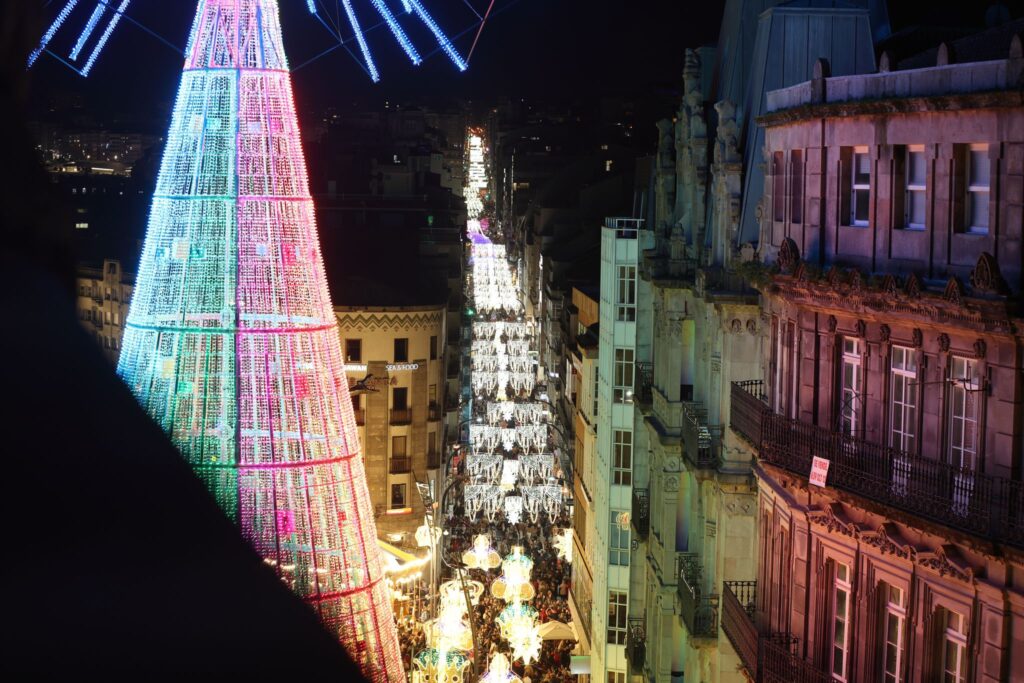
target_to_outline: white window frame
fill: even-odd
[[[619,265],[617,269],[616,294],[616,308],[617,320],[621,322],[632,322],[636,320],[636,265]]]
[[[614,388],[613,393],[613,402],[618,403],[633,403],[635,365],[635,350],[630,348],[615,348],[613,359],[614,366],[613,371]]]
[[[974,484],[974,472],[977,467],[979,435],[980,408],[978,360],[953,355],[950,368],[949,445],[949,461],[952,466],[961,470],[954,475],[953,488],[953,510],[962,515],[967,515]],[[959,424],[960,439],[956,435],[956,428]],[[973,438],[968,442],[967,434],[972,434]]]
[[[942,674],[942,683],[966,683],[967,653],[967,637],[965,625],[966,619],[963,615],[953,611],[944,609],[944,622],[943,643],[940,662]],[[952,671],[946,663],[951,653],[953,656],[954,662]]]
[[[890,445],[902,451],[913,452],[917,437],[916,433],[918,405],[918,379],[916,350],[910,347],[892,346],[890,365],[891,372],[890,397]]]
[[[850,651],[850,605],[852,598],[852,586],[850,582],[850,567],[840,562],[834,562],[835,575],[832,593],[832,603],[833,611],[831,628],[832,644],[830,659],[830,668],[832,679],[846,683],[849,669]],[[841,613],[839,607],[839,598],[841,594],[845,599]],[[841,652],[842,662],[837,662],[837,656]],[[842,626],[842,634],[837,633]]]
[[[615,429],[613,433],[613,440],[612,485],[632,486],[632,467],[633,435],[632,431]]]
[[[966,151],[965,167],[964,172],[965,176],[967,193],[965,205],[966,214],[965,219],[966,231],[972,234],[988,235],[991,219],[989,212],[989,203],[991,188],[991,171],[989,171],[989,182],[983,185],[975,182],[976,179],[971,177],[972,157],[976,154],[982,154],[983,164],[990,165],[988,154],[989,145],[985,143],[976,143],[969,145]],[[972,224],[974,214],[973,207],[976,202],[983,202],[986,219],[986,225],[982,226]]]
[[[882,672],[883,683],[903,683],[904,679],[903,670],[903,662],[906,645],[906,590],[886,584],[886,601],[882,634],[883,641]],[[895,625],[895,639],[893,639],[890,629],[891,625]],[[894,652],[894,658],[890,662],[889,655],[890,647]]]
[[[624,591],[610,590],[608,598],[609,607],[608,612],[607,637],[607,644],[612,645],[625,645],[628,623],[628,594]],[[620,624],[617,617],[618,613],[618,608],[621,608],[622,619]]]
[[[860,339],[851,337],[843,337],[842,346],[840,386],[840,404],[839,409],[841,431],[845,434],[855,436],[860,425],[860,405],[863,379],[862,372],[863,359]]]
[[[610,524],[610,529],[608,546],[609,550],[609,566],[623,566],[628,567],[630,564],[630,531],[628,528],[624,530],[619,526],[619,520],[625,511],[612,509],[609,516]]]
[[[925,198],[925,214],[927,214],[927,158],[924,159],[924,176],[919,183],[913,182],[912,174],[913,166],[913,155],[919,154],[924,158],[925,150],[923,145],[907,145],[906,150],[904,167],[905,187],[905,213],[904,228],[910,230],[926,230],[926,215],[921,217],[921,222],[913,222],[914,197],[918,193]]]
[[[869,217],[862,219],[857,219],[857,197],[859,192],[866,192],[868,196],[868,215],[870,216],[871,165],[871,158],[868,146],[858,146],[853,148],[851,156],[850,181],[850,225],[861,227],[868,227],[870,222]],[[857,183],[858,156],[866,156],[868,163],[867,183]]]

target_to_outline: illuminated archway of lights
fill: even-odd
[[[458,50],[450,36],[432,14],[425,0],[290,0],[304,3],[309,13],[338,41],[336,45],[304,63],[308,63],[339,47],[345,49],[360,65],[373,82],[379,82],[381,74],[367,35],[374,30],[386,28],[411,63],[416,66],[435,53],[443,53],[460,72],[466,71],[487,20],[519,1],[514,0],[495,10],[496,0],[462,0],[475,19],[470,25],[453,36],[458,38],[468,34],[474,35],[471,47],[465,56]],[[83,77],[88,77],[114,31],[123,18],[177,50],[174,44],[127,15],[132,0],[51,0],[46,3],[59,9],[28,58],[27,66],[31,68],[42,54],[48,54]],[[430,33],[437,46],[429,54],[423,54],[410,38],[405,26],[418,25]],[[51,48],[51,42],[63,28],[69,33],[77,29],[76,37],[67,52]],[[191,45],[182,52],[188,58]],[[355,44],[360,56],[349,46]],[[343,32],[342,27],[346,22],[349,30]],[[201,8],[208,0],[199,0]]]

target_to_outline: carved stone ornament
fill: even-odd
[[[786,237],[781,244],[778,256],[778,262],[781,269],[787,273],[793,273],[800,260],[800,255],[798,246],[792,238]]]
[[[958,306],[963,306],[963,291],[962,286],[956,276],[951,276],[946,286],[944,293],[944,298],[951,303]]]
[[[866,323],[862,320],[857,320],[855,327],[856,336],[863,338],[866,336]]]
[[[746,328],[749,334],[753,336],[756,336],[758,332],[757,326],[757,322],[753,319],[749,319],[746,323]]]
[[[923,333],[921,329],[915,328],[912,332],[912,346],[915,348],[919,348],[923,346]]]
[[[982,252],[970,276],[970,282],[972,289],[981,294],[1004,295],[1008,293],[1008,287],[1001,274],[997,260],[989,252]]]
[[[857,269],[852,269],[849,275],[849,280],[851,287],[854,292],[862,292],[864,288],[864,281],[861,272]]]
[[[915,299],[920,297],[922,289],[922,286],[920,281],[916,274],[911,273],[906,282],[904,288],[906,295],[910,298]]]
[[[891,335],[891,330],[890,326],[886,324],[882,324],[880,327],[880,340],[883,342],[889,342]]]
[[[932,551],[919,551],[917,555],[918,564],[937,572],[942,576],[948,576],[966,583],[973,583],[974,571],[972,567],[963,560],[955,546],[947,543]]]
[[[681,469],[681,461],[679,457],[669,457],[665,459],[663,468],[664,472],[671,473],[678,473]]]
[[[858,538],[860,531],[857,525],[847,519],[840,503],[830,503],[821,509],[808,511],[807,516],[810,522],[818,526],[824,527],[827,531],[844,535],[853,538]]]
[[[742,322],[738,319],[733,319],[730,324],[730,328],[732,333],[737,334],[741,333],[743,328]]]
[[[899,293],[897,279],[891,274],[887,274],[883,280],[882,288],[885,294],[894,298],[898,297]]]
[[[987,354],[987,345],[984,339],[977,339],[974,343],[973,348],[976,359],[984,359]]]
[[[938,337],[937,340],[939,347],[942,352],[948,352],[950,348],[951,341],[949,335],[945,333],[941,333]]]
[[[837,318],[833,315],[829,315],[827,322],[828,331],[833,334],[835,334],[837,330],[838,324]]]
[[[843,282],[843,275],[838,267],[833,266],[828,272],[826,276],[827,281],[831,289],[838,290]]]
[[[891,522],[885,522],[876,529],[862,532],[860,538],[865,544],[877,548],[883,555],[889,554],[905,560],[914,561],[918,550],[900,534],[898,526]]]
[[[677,474],[664,477],[663,482],[663,490],[668,493],[677,492],[679,489],[679,478]]]
[[[810,274],[804,263],[800,262],[797,266],[794,276],[799,282],[806,283],[810,281]]]

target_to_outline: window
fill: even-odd
[[[361,363],[362,359],[361,354],[361,339],[345,339],[345,354],[347,363]]]
[[[950,464],[959,470],[953,476],[953,510],[962,515],[968,514],[977,460],[980,381],[977,362],[972,359],[953,357],[950,370]]]
[[[926,172],[927,164],[923,145],[910,145],[906,147],[904,166],[905,189],[904,228],[914,230],[924,230],[926,223]]]
[[[906,624],[906,605],[905,590],[884,584],[886,601],[883,617],[883,683],[902,683],[904,679],[903,674],[903,659],[906,636],[905,630]]]
[[[944,631],[942,635],[942,683],[965,683],[967,679],[966,625],[964,616],[950,610],[942,610]]]
[[[840,563],[834,563],[835,579],[833,589],[832,655],[831,660],[831,671],[833,680],[847,681],[849,658],[849,645],[850,605],[852,588],[850,582],[850,566]]]
[[[631,485],[631,465],[632,443],[632,431],[614,430],[613,433],[614,444],[613,463],[613,484],[620,485]]]
[[[625,512],[612,509],[610,513],[609,558],[609,564],[615,566],[629,566],[630,562],[629,556],[630,552],[630,532],[628,528],[624,530],[619,524],[619,518]]]
[[[967,195],[966,200],[966,230],[971,233],[980,234],[987,234],[989,226],[990,166],[987,144],[971,144],[966,150],[967,157],[965,166]]]
[[[626,679],[625,672],[608,670],[607,673],[607,683],[625,683]]]
[[[437,401],[437,384],[429,384],[428,387],[428,405],[436,405]]]
[[[392,451],[391,453],[392,457],[405,457],[407,454],[406,445],[407,441],[406,436],[392,436]]]
[[[403,387],[393,387],[392,408],[395,409],[407,409],[408,389]]]
[[[869,217],[870,179],[871,161],[867,147],[854,147],[852,154],[852,166],[850,190],[850,225],[861,226],[867,226]]]
[[[627,605],[628,601],[626,592],[614,591],[609,591],[608,629],[607,640],[607,644],[614,645],[621,645],[625,644],[627,629]]]
[[[916,351],[911,348],[893,346],[891,360],[891,416],[890,445],[900,450],[913,452],[917,420],[916,408],[917,402],[917,380]]]
[[[391,509],[401,509],[407,507],[406,502],[406,484],[402,483],[403,484],[391,484]]]
[[[619,403],[632,403],[633,395],[634,353],[633,349],[615,349],[614,386],[614,402]]]
[[[859,417],[861,397],[861,357],[860,340],[856,339],[844,338],[842,350],[841,369],[841,386],[839,414],[841,421],[841,431],[846,434],[855,435],[859,425]]]
[[[616,303],[617,307],[617,320],[622,321],[634,321],[636,317],[636,266],[618,266],[618,274]]]
[[[438,356],[438,337],[434,335],[430,337],[430,351],[429,360],[436,360]]]
[[[792,150],[790,164],[790,195],[791,205],[790,212],[791,222],[795,224],[802,223],[803,195],[802,190],[804,174],[804,168],[802,154],[803,150]]]
[[[596,419],[598,415],[599,395],[599,375],[596,365],[593,368],[593,409],[592,416]]]
[[[395,363],[408,362],[408,338],[394,339],[394,354],[393,359]]]
[[[777,151],[773,153],[772,162],[772,168],[773,184],[772,188],[773,220],[776,222],[781,222],[785,220],[785,187],[784,164],[784,151]]]

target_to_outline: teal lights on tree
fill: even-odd
[[[118,371],[149,414],[162,426],[222,507],[269,566],[315,610],[373,682],[404,680],[388,587],[384,581],[356,426],[322,261],[279,22],[277,0],[200,0],[186,54],[186,59],[153,202],[137,282],[127,322]]]

